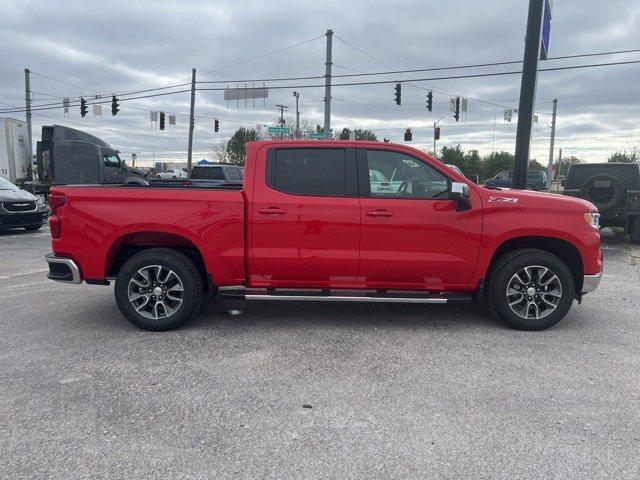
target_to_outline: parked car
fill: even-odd
[[[155,186],[132,188],[117,186],[63,186],[52,189],[50,221],[53,253],[47,256],[52,280],[106,285],[115,278],[115,300],[122,314],[136,326],[150,330],[167,330],[181,326],[198,311],[204,292],[248,300],[440,303],[472,299],[486,301],[496,317],[515,329],[538,330],[552,326],[563,318],[574,301],[598,286],[603,264],[596,206],[585,200],[518,190],[498,191],[480,187],[425,153],[407,146],[376,142],[330,141],[261,141],[248,143],[244,183],[205,188]],[[383,177],[390,182],[400,182],[397,188],[381,191],[374,184]],[[149,216],[149,205],[163,214]],[[118,209],[103,208],[108,204],[118,204]]]
[[[539,191],[543,190],[547,190],[547,175],[545,170],[529,170],[528,175],[526,189]],[[500,172],[492,178],[485,181],[485,187],[494,187],[511,188],[513,184],[513,169]]]
[[[164,171],[156,173],[156,179],[159,180],[173,179],[174,180],[178,179],[187,178],[187,174],[184,170],[180,169],[168,169]]]
[[[0,229],[23,228],[27,230],[38,230],[46,223],[48,216],[48,209],[45,203],[38,197],[20,188],[6,179],[0,177]]]
[[[564,195],[582,198],[588,200],[598,207],[601,215],[601,223],[603,227],[622,227],[630,236],[633,243],[640,244],[640,165],[636,163],[600,163],[598,164],[575,164],[571,165],[564,181]]]
[[[203,186],[215,186],[224,184],[230,182],[242,182],[244,175],[244,171],[242,167],[234,165],[224,164],[212,164],[208,165],[198,165],[193,167],[190,176],[190,180],[194,185]]]

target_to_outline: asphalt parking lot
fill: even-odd
[[[469,304],[435,306],[403,305],[208,302],[194,322],[179,331],[154,333],[137,330],[119,315],[111,287],[59,284],[46,280],[43,256],[49,249],[48,231],[0,233],[0,479],[159,478],[184,479],[257,478],[616,478],[640,478],[640,255],[605,231],[606,274],[599,289],[573,308],[562,323],[545,332],[517,332],[502,327],[480,306]],[[234,307],[243,311],[238,317],[225,313]]]

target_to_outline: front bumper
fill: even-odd
[[[583,275],[583,284],[581,294],[584,294],[592,292],[597,289],[600,283],[602,276],[602,271],[601,273],[590,275]]]
[[[35,212],[24,212],[8,213],[0,212],[0,229],[11,228],[16,228],[34,226],[46,224],[48,217],[48,213],[46,209]]]
[[[47,276],[49,279],[65,283],[80,284],[82,280],[79,269],[75,262],[69,258],[59,257],[52,253],[45,255],[45,258],[49,266],[49,272]]]

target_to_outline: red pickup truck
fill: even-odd
[[[565,316],[574,300],[597,288],[603,267],[597,209],[588,201],[545,193],[480,187],[422,151],[388,143],[351,141],[261,141],[248,143],[244,182],[201,189],[194,185],[160,186],[69,185],[53,187],[50,199],[53,254],[48,254],[49,278],[62,282],[106,285],[115,278],[115,298],[122,315],[139,327],[150,330],[167,330],[181,326],[198,311],[204,293],[253,300],[278,300],[437,303],[466,299],[485,301],[495,316],[514,329],[538,330],[553,326]]]

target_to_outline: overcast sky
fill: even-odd
[[[24,67],[32,69],[33,106],[69,97],[128,92],[189,81],[192,67],[198,68],[198,80],[229,80],[324,74],[325,31],[330,27],[335,32],[333,54],[334,74],[448,66],[522,59],[528,2],[524,0],[392,1],[192,1],[16,1],[0,0],[0,47],[3,55],[0,64],[0,108],[24,105]],[[373,129],[377,136],[401,143],[405,128],[413,128],[413,146],[432,148],[433,121],[443,116],[440,146],[460,143],[464,149],[477,149],[483,154],[501,150],[514,151],[516,124],[503,121],[504,108],[517,108],[521,75],[495,77],[403,83],[401,107],[395,105],[393,84],[333,88],[332,127],[336,132],[344,127]],[[536,109],[540,119],[533,132],[532,157],[544,162],[548,159],[552,98],[559,98],[556,147],[563,147],[563,156],[575,155],[587,161],[604,161],[612,152],[637,147],[640,140],[640,64],[540,73]],[[33,112],[33,143],[40,139],[41,125],[56,123],[83,129],[107,141],[127,159],[135,151],[140,159],[186,158],[189,93],[122,102],[120,114],[112,118],[109,104],[103,105],[103,115],[81,117],[77,106],[67,115],[60,109]],[[550,56],[640,48],[640,3],[636,0],[556,0],[553,13]],[[295,122],[292,89],[270,90],[265,106],[261,100],[253,107],[227,105],[220,91],[199,91],[196,98],[195,158],[211,158],[215,145],[229,138],[237,128],[273,123],[279,114],[275,104],[290,105],[287,122]],[[322,125],[324,88],[300,88],[301,118]],[[519,64],[499,67],[378,77],[374,79],[404,80],[453,74],[519,70]],[[640,53],[543,62],[540,68],[639,59]],[[152,128],[149,119],[150,109],[177,114],[177,124],[162,132]],[[457,124],[448,109],[452,93],[470,98],[466,120]],[[434,89],[434,111],[430,116],[424,107],[427,89]],[[321,80],[268,83],[268,86],[318,84]],[[256,59],[260,55],[308,40],[312,41]],[[213,118],[220,120],[220,133],[213,132]],[[23,112],[5,115],[24,119]]]

